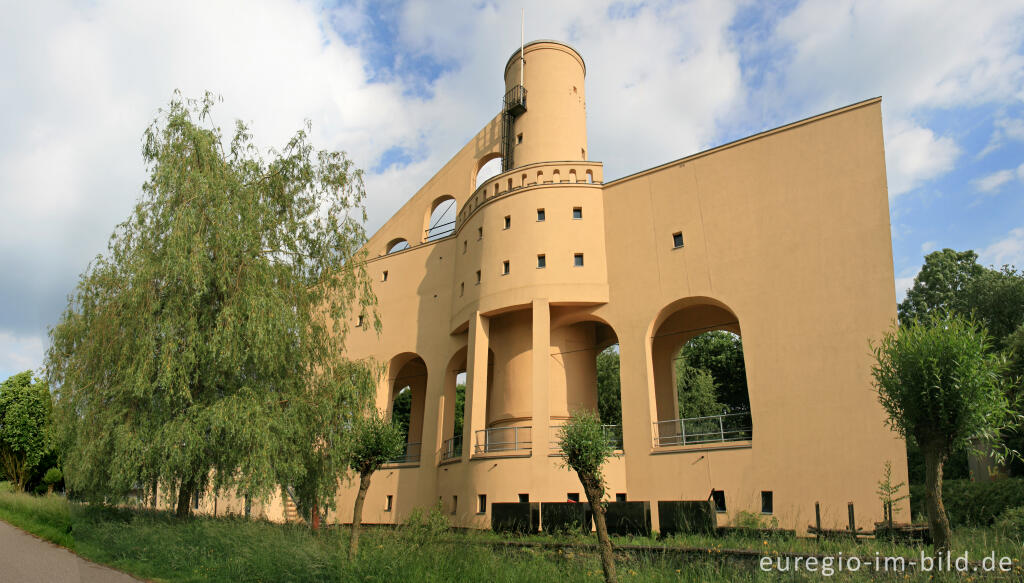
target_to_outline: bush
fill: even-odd
[[[990,526],[1007,509],[1024,506],[1024,479],[1016,478],[1010,478],[989,482],[972,482],[968,480],[943,480],[943,500],[952,527],[969,526]],[[924,501],[925,491],[923,485],[918,484],[910,486],[912,516],[916,517],[925,514]]]
[[[1024,506],[1019,506],[1007,510],[1002,513],[995,524],[995,529],[1003,535],[1009,538],[1013,538],[1024,543]]]
[[[415,544],[423,545],[437,542],[450,528],[449,518],[443,514],[440,500],[435,505],[425,512],[423,508],[417,507],[412,510],[404,525],[409,539]]]

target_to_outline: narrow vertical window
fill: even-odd
[[[463,251],[464,255],[467,251],[468,249],[468,240],[464,240],[466,241],[463,241]]]
[[[761,512],[764,514],[773,514],[773,491],[762,491],[761,494],[762,507]]]
[[[537,257],[537,267],[538,269],[542,269],[546,267],[546,256],[543,254],[538,254]]]
[[[508,275],[510,272],[510,260],[506,260],[502,262],[502,275]]]
[[[385,270],[382,272],[381,281],[384,282],[388,281],[388,272],[389,271]]]
[[[359,327],[363,327],[364,323],[364,315],[359,315],[358,317],[356,326]]]
[[[452,505],[451,514],[454,514],[453,515],[457,513],[458,503],[458,496],[453,494],[452,499]]]
[[[538,209],[537,210],[537,221],[540,222],[545,221],[545,209],[541,208],[540,208]]]
[[[482,514],[486,513],[487,504],[486,503],[486,494],[478,494],[478,502],[477,513]]]
[[[385,505],[385,509],[383,509],[387,512],[390,512],[392,510],[393,506],[393,496],[391,495],[387,495],[386,498]]]
[[[479,270],[477,271],[476,272],[476,284],[480,284],[481,280],[481,271]]]
[[[680,248],[684,246],[683,236],[681,232],[677,232],[672,234],[673,240],[673,248]]]
[[[483,227],[479,227],[478,230],[478,240],[483,238]]]
[[[460,285],[460,296],[461,298],[464,294],[465,285],[464,282],[461,282]]]
[[[582,219],[582,207],[574,207],[572,211],[572,218],[575,219]]]
[[[510,215],[506,215],[504,218],[504,229],[510,229],[511,223],[511,219]]]
[[[583,253],[575,253],[574,256],[574,266],[579,267],[583,266],[584,264],[584,257]]]
[[[517,136],[517,145],[523,143],[523,133],[519,133]]]

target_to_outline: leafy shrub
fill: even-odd
[[[405,533],[410,541],[418,545],[424,545],[437,542],[450,528],[449,518],[442,512],[442,505],[439,501],[427,511],[420,507],[414,508],[404,524]]]
[[[990,482],[972,482],[968,480],[943,480],[943,500],[952,527],[967,526],[990,526],[1007,509],[1024,506],[1024,480],[1016,477]],[[925,496],[924,485],[910,485],[911,503],[911,513],[915,517],[925,514],[924,500]]]
[[[735,516],[733,523],[736,528],[756,530],[778,528],[778,520],[773,516],[769,519],[751,511],[740,511]]]
[[[1002,513],[995,524],[995,529],[1008,538],[1014,538],[1020,541],[1024,541],[1024,506],[1019,506],[1007,510]]]

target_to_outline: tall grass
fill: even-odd
[[[316,536],[307,527],[228,517],[181,520],[166,512],[88,506],[70,503],[58,496],[38,497],[0,491],[0,518],[68,547],[84,557],[153,580],[191,582],[293,582],[489,581],[515,583],[552,580],[559,583],[596,582],[603,580],[597,554],[570,549],[520,548],[494,548],[487,544],[499,538],[491,533],[445,533],[416,524],[402,529],[371,529],[364,534],[357,561],[346,560],[347,529],[328,528]],[[735,559],[712,551],[700,558],[664,553],[618,554],[619,574],[622,581],[717,583],[721,582],[820,581],[824,578],[818,573],[762,573],[755,561]],[[677,539],[657,544],[705,546],[765,546],[762,540]],[[912,574],[900,581],[961,581],[954,576],[930,579],[928,574]],[[843,574],[828,578],[833,581],[872,581],[870,574]],[[865,548],[848,541],[835,543],[835,548],[862,553]],[[592,537],[578,537],[578,543],[594,542]],[[802,540],[792,544],[814,545],[813,541]],[[651,538],[631,542],[653,544]]]

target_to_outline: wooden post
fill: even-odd
[[[857,535],[856,526],[855,522],[854,505],[851,501],[848,504],[849,526],[851,533],[856,541]]]
[[[822,535],[821,530],[820,502],[816,502],[815,505],[816,532],[816,536],[819,541]]]

